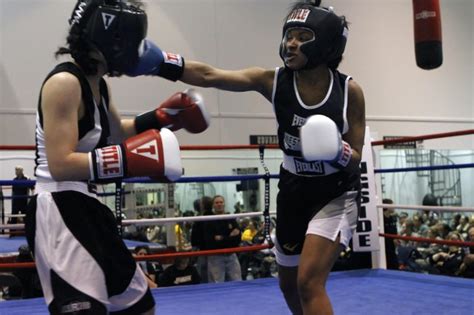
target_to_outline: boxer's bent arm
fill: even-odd
[[[120,143],[126,139],[137,134],[135,127],[134,119],[122,119],[119,114],[117,109],[113,103],[109,101],[109,120],[111,127],[111,132],[113,139],[113,143],[116,144]]]
[[[78,121],[81,109],[81,89],[80,84],[77,78],[71,74],[63,72],[51,77],[45,84],[42,91],[42,101],[41,105],[43,116],[43,127],[45,135],[45,141],[48,164],[51,174],[55,180],[81,180],[88,179],[90,175],[88,154],[75,152],[78,141]]]
[[[272,90],[273,86],[274,70],[268,70],[261,68],[255,67],[239,70],[227,70],[216,68],[207,64],[195,61],[187,61],[184,70],[183,74],[180,80],[188,84],[203,87],[212,87],[224,90],[237,92],[256,91],[260,93],[269,100],[271,99]]]
[[[343,139],[352,146],[352,157],[347,167],[348,170],[354,170],[358,168],[361,160],[363,144],[364,144],[365,126],[366,126],[365,119],[365,102],[363,92],[361,88],[354,80],[350,80],[349,83],[348,97],[347,118],[349,125],[349,131],[343,135]]]
[[[109,120],[111,132],[113,143],[117,144],[132,136],[136,135],[134,124],[134,119],[121,119],[120,115],[118,111],[113,98],[112,95],[110,86],[107,84],[109,99],[108,109],[109,113]]]

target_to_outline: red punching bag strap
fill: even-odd
[[[434,69],[440,66],[443,60],[442,47],[441,16],[440,5],[439,0],[413,0],[414,33],[416,62],[419,67],[423,69]]]

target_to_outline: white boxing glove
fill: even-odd
[[[352,156],[352,149],[348,143],[343,140],[335,122],[329,118],[323,115],[313,115],[307,119],[305,123],[300,129],[300,138],[303,158],[308,161],[326,161],[339,168],[345,168],[349,163]]]

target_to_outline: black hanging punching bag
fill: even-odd
[[[413,0],[414,26],[415,53],[416,57],[416,62],[419,67],[426,70],[434,69],[440,66],[443,62],[442,43],[441,21],[439,0]]]

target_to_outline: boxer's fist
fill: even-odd
[[[133,77],[143,75],[156,75],[174,81],[180,79],[184,70],[184,58],[177,54],[168,53],[163,51],[151,41],[144,39],[139,50],[139,60],[135,68],[134,68],[125,74]]]
[[[114,145],[97,149],[89,154],[91,174],[91,179],[95,181],[106,181],[126,177],[137,177],[146,176],[167,182],[168,181],[177,181],[182,175],[182,170],[179,145],[175,135],[169,130],[164,128],[160,132],[156,130],[149,130],[125,140],[123,144],[119,145]]]
[[[350,161],[352,156],[352,150],[349,144],[343,140],[335,122],[323,115],[315,115],[308,118],[305,123],[300,129],[300,135],[302,154],[305,160],[310,161],[315,161],[317,160],[329,162],[337,167],[346,167]]]
[[[202,96],[193,89],[189,89],[185,91],[176,93],[164,102],[155,110],[141,114],[135,118],[135,127],[137,132],[142,132],[149,129],[156,129],[167,128],[173,131],[183,128],[191,133],[200,133],[207,129],[210,123],[210,116],[206,110]]]

